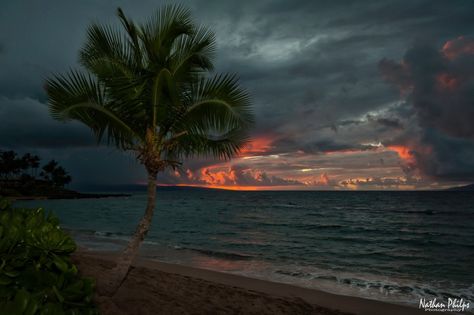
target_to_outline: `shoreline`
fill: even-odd
[[[256,279],[238,275],[174,264],[165,263],[150,259],[139,257],[134,261],[133,268],[123,286],[117,293],[119,301],[113,301],[119,309],[128,309],[123,303],[137,303],[129,300],[128,296],[148,296],[151,309],[163,302],[160,297],[165,293],[173,302],[174,307],[186,313],[183,309],[194,309],[194,314],[208,313],[210,309],[226,307],[242,308],[246,305],[254,304],[247,309],[241,309],[241,312],[228,312],[232,313],[244,313],[285,314],[296,312],[300,314],[363,314],[372,315],[421,314],[426,312],[413,307],[357,297],[336,294],[314,289],[305,288],[287,284]],[[78,264],[79,270],[87,276],[97,277],[100,285],[100,276],[112,266],[117,253],[81,250],[74,254],[74,260]],[[163,283],[145,280],[159,278],[166,283],[172,278],[172,284],[178,283],[181,288],[186,287],[186,295],[193,295],[194,306],[189,305],[190,301],[182,298],[181,293],[168,287],[159,287]],[[221,295],[217,301],[213,301],[217,286]],[[128,314],[146,314],[146,312],[136,311]],[[265,300],[264,306],[254,302]],[[103,307],[105,302],[99,298],[99,304]],[[171,307],[164,314],[168,313],[175,308]],[[281,308],[282,312],[274,311]],[[139,308],[148,306],[142,304]],[[110,307],[110,300],[106,304]]]

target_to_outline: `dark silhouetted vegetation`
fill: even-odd
[[[40,165],[40,157],[29,153],[19,156],[15,151],[0,151],[0,179],[5,181],[12,180],[42,180],[58,187],[63,187],[71,182],[71,178],[67,173],[63,167],[59,166],[58,162],[52,160],[43,166],[37,179],[37,171]]]
[[[45,180],[51,183],[55,186],[59,187],[63,187],[71,181],[71,178],[62,167],[57,164],[59,163],[54,160],[52,160],[45,165],[44,165],[40,174],[41,177]]]
[[[0,151],[0,194],[6,196],[20,196],[47,195],[60,192],[65,191],[64,187],[71,182],[71,177],[64,168],[59,165],[55,160],[51,160],[40,168],[40,162],[41,160],[39,156],[27,153],[22,156],[13,151]]]
[[[53,199],[101,198],[108,197],[119,197],[130,196],[127,194],[89,194],[81,193],[65,188],[71,181],[71,177],[64,168],[59,165],[57,161],[52,160],[42,166],[41,169],[40,157],[27,153],[22,156],[13,151],[0,151],[0,196],[18,199],[34,199],[38,198]]]
[[[29,315],[52,314],[87,314],[94,315],[99,313],[92,302],[94,282],[79,275],[76,267],[71,261],[70,256],[77,248],[72,238],[61,229],[57,218],[51,214],[47,214],[41,209],[29,209],[13,208],[5,199],[0,199],[0,313],[12,315],[19,314]]]

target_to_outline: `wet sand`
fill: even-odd
[[[191,314],[318,314],[332,315],[351,314],[369,314],[377,315],[420,314],[425,313],[415,308],[360,298],[333,294],[321,291],[261,280],[230,274],[159,262],[153,260],[138,258],[124,283],[113,298],[96,295],[96,300],[103,315]],[[82,274],[96,279],[100,288],[100,280],[114,264],[115,254],[111,253],[81,251],[72,257]]]

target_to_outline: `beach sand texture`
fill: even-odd
[[[96,300],[103,315],[203,314],[322,314],[326,315],[359,314],[389,315],[404,314],[423,314],[419,309],[371,300],[333,294],[315,290],[212,271],[177,265],[163,263],[138,257],[126,280],[113,298],[104,297],[97,294]],[[114,254],[82,251],[74,255],[74,260],[82,274],[96,279],[100,290],[100,279],[113,265]]]

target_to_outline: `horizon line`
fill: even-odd
[[[457,186],[452,186],[441,188],[400,189],[348,189],[344,188],[334,189],[313,189],[309,188],[303,189],[290,186],[230,186],[216,185],[212,186],[208,185],[186,184],[165,184],[157,183],[155,187],[164,187],[191,188],[215,190],[236,191],[287,191],[302,192],[306,191],[309,192],[313,191],[322,192],[408,192],[431,191],[456,191],[456,188],[461,188],[472,185],[474,184],[461,185]],[[81,184],[77,186],[85,187],[104,187],[137,186],[145,188],[147,184],[145,183],[132,183],[130,184]]]

